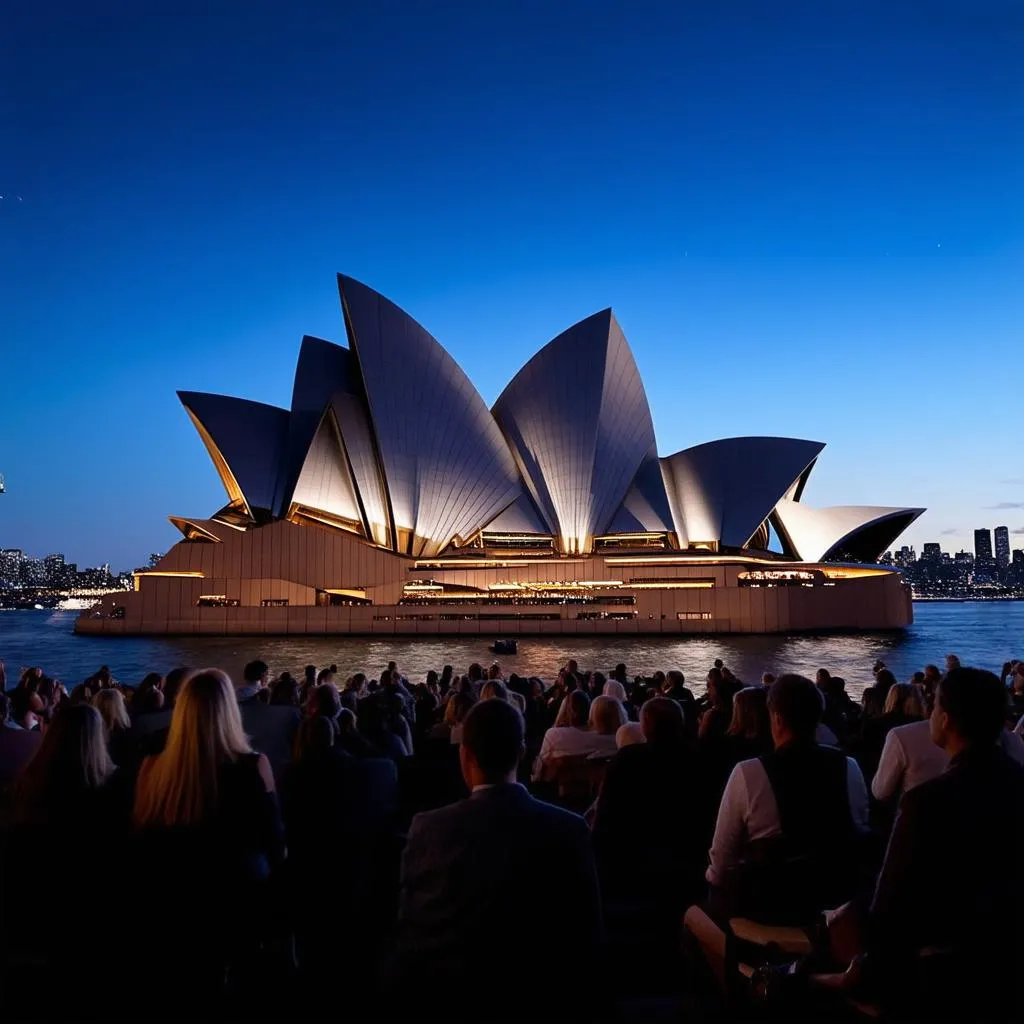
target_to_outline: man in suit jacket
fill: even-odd
[[[507,702],[494,700],[477,703],[465,719],[460,750],[461,769],[472,796],[449,806],[417,815],[412,823],[402,864],[398,938],[398,969],[405,993],[412,999],[408,1012],[489,1019],[562,1018],[587,1014],[587,979],[595,969],[601,915],[596,873],[587,827],[581,817],[537,800],[516,782],[516,770],[524,751],[523,716]],[[522,972],[509,968],[528,951],[537,949],[546,934],[557,953],[559,984],[527,957]]]
[[[1021,924],[1024,919],[1024,891],[1003,868],[1024,862],[1024,770],[998,744],[1005,716],[1005,689],[993,673],[969,668],[954,668],[940,681],[931,721],[932,740],[951,757],[945,772],[908,790],[903,796],[862,937],[863,951],[844,976],[844,987],[887,1001],[911,999],[922,1019],[931,1019],[936,1007],[976,1019],[1002,1019],[1005,1012],[1019,1013],[1013,980],[1024,953]],[[929,957],[919,958],[919,951],[940,948],[948,953],[936,960],[942,977],[927,979]]]
[[[235,691],[242,718],[243,727],[254,750],[266,755],[276,778],[280,780],[282,767],[290,761],[294,739],[301,721],[299,710],[290,706],[270,705],[261,698],[260,691],[268,684],[269,667],[263,661],[254,661],[245,666],[242,683],[235,683]]]

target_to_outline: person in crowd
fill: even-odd
[[[99,691],[93,698],[93,706],[99,711],[103,721],[108,751],[113,762],[118,768],[129,769],[133,767],[137,745],[135,736],[131,730],[131,722],[123,695],[117,688],[106,688]]]
[[[625,706],[627,699],[627,694],[626,687],[616,679],[608,679],[605,683],[601,691],[603,695],[611,697],[619,701]]]
[[[398,774],[394,762],[386,758],[358,758],[346,753],[337,742],[338,727],[331,718],[319,716],[304,719],[297,736],[295,758],[284,768],[281,791],[282,807],[288,838],[289,887],[299,962],[304,971],[313,973],[343,961],[350,972],[373,970],[372,956],[380,941],[378,934],[381,914],[393,913],[395,878],[382,866],[393,862],[397,873],[395,834],[398,799]],[[344,910],[344,928],[333,915],[324,914],[321,901],[306,897],[309,884],[326,863],[331,865],[331,896]]]
[[[27,763],[12,787],[13,818],[17,823],[36,825],[79,833],[84,829],[95,831],[97,838],[104,839],[106,830],[124,813],[124,789],[114,784],[117,768],[109,756],[103,720],[98,710],[84,703],[61,708],[44,734],[35,756]]]
[[[683,672],[676,670],[670,670],[666,675],[661,688],[662,695],[679,703],[684,715],[684,720],[688,728],[692,727],[696,730],[698,719],[697,704],[693,693],[685,684],[685,678]]]
[[[462,724],[474,702],[468,693],[453,691],[446,702],[443,719],[432,728],[430,735],[435,739],[448,740],[454,744],[460,743]]]
[[[694,898],[703,872],[713,810],[705,796],[702,764],[686,731],[680,702],[657,696],[643,704],[639,726],[644,741],[621,748],[608,766],[596,805],[593,823],[593,840],[604,896],[613,900],[643,900],[646,893],[635,891],[635,871],[638,864],[664,882],[646,896],[663,902],[676,926],[684,901]]]
[[[732,702],[735,691],[732,686],[725,678],[721,669],[714,667],[707,674],[707,706],[701,715],[698,734],[701,742],[714,743],[724,739],[732,719]]]
[[[0,689],[0,800],[2,800],[12,782],[36,753],[42,741],[41,732],[26,730],[11,720],[11,696]]]
[[[945,665],[947,674],[957,668],[961,667],[961,663],[959,657],[954,654],[948,654],[945,658]]]
[[[362,734],[376,749],[378,756],[388,757],[399,763],[412,754],[408,724],[401,712],[401,700],[396,700],[393,694],[387,694],[382,691],[377,696],[360,702],[360,709],[357,716],[359,729]]]
[[[824,700],[822,723],[833,735],[835,744],[846,744],[857,729],[860,715],[860,707],[850,698],[845,689],[845,679],[829,674],[824,680],[817,682]]]
[[[442,669],[441,675],[439,681],[439,692],[442,697],[446,697],[448,692],[451,687],[453,682],[454,670],[452,664],[445,664]]]
[[[295,735],[301,720],[300,710],[292,706],[267,704],[259,697],[270,676],[269,668],[265,662],[256,659],[245,666],[242,682],[235,682],[235,694],[240,712],[244,732],[250,739],[253,749],[265,755],[275,775],[281,771],[290,758]]]
[[[283,673],[279,679],[274,682],[270,689],[269,705],[296,708],[300,702],[300,687],[296,680],[288,673]]]
[[[616,747],[617,750],[633,744],[647,742],[640,722],[627,721],[624,725],[620,726],[615,735]]]
[[[773,748],[772,734],[767,702],[768,691],[763,687],[746,687],[736,694],[733,701],[733,717],[726,734],[730,759],[733,765],[769,753]]]
[[[765,914],[778,914],[781,892],[764,886],[765,873],[757,870],[759,860],[777,863],[785,859],[810,858],[827,872],[835,864],[833,877],[821,878],[816,870],[792,881],[807,888],[804,892],[782,887],[794,913],[824,899],[826,890],[831,897],[855,884],[852,865],[845,871],[846,860],[868,828],[868,796],[859,766],[839,750],[817,744],[815,738],[822,711],[822,699],[814,682],[797,675],[782,675],[768,692],[768,708],[774,750],[769,754],[737,764],[730,775],[721,802],[709,855],[710,863],[706,875],[712,891],[712,906]]]
[[[866,920],[860,921],[856,905],[844,909],[856,925],[832,923],[836,931],[844,933],[845,961],[856,953],[839,986],[853,995],[881,1002],[884,1008],[913,1011],[916,1019],[931,1019],[938,1014],[951,1019],[1010,1020],[1019,1015],[1018,995],[1012,983],[1024,952],[1024,939],[1019,923],[1024,912],[1024,896],[1019,886],[1006,887],[1004,876],[993,868],[993,854],[1012,864],[1024,859],[1024,769],[1005,754],[999,742],[1005,722],[1005,690],[994,673],[954,666],[939,683],[929,727],[932,740],[946,754],[948,769],[908,790],[902,799]],[[925,950],[941,950],[933,989],[919,983],[927,976]]]
[[[623,703],[610,696],[600,695],[591,702],[588,718],[588,728],[593,737],[591,755],[610,758],[616,750],[615,738],[619,729],[629,721]]]
[[[167,673],[163,680],[161,692],[162,699],[150,698],[148,708],[136,707],[135,694],[130,702],[129,710],[132,721],[132,732],[141,751],[146,754],[155,754],[161,750],[168,732],[175,702],[183,681],[192,671],[186,666],[178,666]]]
[[[516,770],[524,750],[523,718],[515,708],[502,700],[479,701],[466,718],[460,755],[463,776],[472,794],[467,799],[414,817],[402,861],[396,967],[400,990],[408,994],[416,1017],[522,1020],[539,1014],[550,1019],[589,1019],[593,1007],[586,1002],[586,986],[554,985],[544,971],[518,971],[511,985],[507,957],[485,951],[530,949],[536,941],[537,922],[558,914],[559,971],[564,977],[579,978],[595,968],[601,930],[601,909],[593,854],[586,825],[580,817],[533,799],[516,781]]]
[[[7,727],[29,731],[41,731],[43,708],[42,702],[37,698],[34,689],[20,686],[8,694],[10,700]]]
[[[1003,676],[1001,681],[1009,688],[1008,705],[1008,719],[1013,726],[1024,717],[1024,662],[1018,661],[1006,662],[1003,668]]]
[[[875,675],[875,682],[870,686],[866,687],[862,695],[862,702],[864,718],[880,717],[884,710],[885,703],[890,689],[896,684],[896,679],[891,671],[883,667]]]
[[[859,740],[852,748],[866,779],[873,779],[876,775],[887,736],[895,728],[922,721],[924,717],[923,707],[915,690],[909,683],[893,683],[888,688],[882,714],[877,716],[868,715],[862,724]],[[877,699],[877,693],[869,699]],[[888,670],[882,670],[880,676]]]
[[[200,997],[210,999],[220,992],[226,968],[243,975],[247,965],[255,965],[255,949],[269,937],[277,922],[269,885],[273,872],[282,865],[285,853],[284,831],[278,808],[273,771],[268,756],[251,749],[230,678],[223,672],[213,668],[196,671],[185,680],[177,699],[164,751],[143,761],[138,774],[132,816],[136,834],[135,865],[145,865],[145,877],[161,879],[163,905],[167,908],[159,933],[152,938],[151,952],[158,957],[171,957],[188,947],[192,970],[186,977],[191,984],[166,994],[186,1003]]]
[[[588,755],[599,749],[605,749],[607,741],[603,738],[595,743],[594,735],[590,730],[590,701],[584,690],[575,690],[568,694],[563,702],[564,714],[561,709],[556,724],[545,733],[534,767],[533,777],[536,781],[547,776],[545,768],[558,758],[573,755]]]
[[[876,800],[894,807],[896,800],[908,791],[942,774],[949,765],[949,756],[942,746],[932,740],[931,715],[928,719],[918,720],[894,727],[887,733],[877,767],[871,783],[871,791]],[[1012,760],[1024,766],[1024,740],[1007,729],[1002,729],[997,738],[999,747]]]
[[[775,681],[776,677],[771,671],[764,671],[761,676],[761,685],[766,688],[770,687]]]

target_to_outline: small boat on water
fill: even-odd
[[[494,654],[509,654],[513,655],[517,653],[517,639],[500,639],[493,642],[490,649]]]

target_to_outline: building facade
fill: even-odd
[[[519,371],[490,410],[443,346],[399,307],[359,282],[338,276],[348,348],[308,336],[302,342],[289,409],[212,394],[178,393],[224,485],[229,503],[209,518],[169,517],[184,538],[148,569],[135,573],[136,591],[106,599],[79,618],[78,631],[94,633],[712,633],[903,627],[911,620],[910,593],[896,570],[876,564],[880,555],[923,509],[852,506],[814,509],[801,500],[822,442],[760,436],[722,439],[659,457],[643,384],[624,336],[610,309],[590,317],[557,336]]]

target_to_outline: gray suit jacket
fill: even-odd
[[[557,949],[560,984],[577,994],[571,960],[583,970],[592,971],[601,928],[601,913],[595,866],[587,826],[581,817],[533,798],[522,786],[505,784],[479,791],[457,803],[414,816],[402,864],[398,940],[399,970],[406,982],[420,991],[440,993],[449,1004],[454,993],[501,1001],[514,1013],[510,1000],[526,1007],[540,999],[549,1007],[550,975],[534,964],[538,940],[547,933]],[[510,993],[508,962],[525,964]]]

